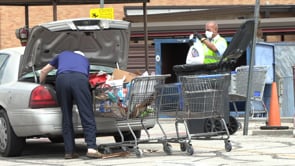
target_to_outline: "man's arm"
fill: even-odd
[[[55,68],[51,65],[49,64],[48,64],[42,68],[40,72],[40,82],[42,85],[45,81],[47,74]]]
[[[208,39],[207,41],[207,39],[203,41],[204,45],[205,43],[207,47],[218,54],[220,56],[222,56],[225,51],[227,47],[227,43],[225,39],[224,38],[220,38],[220,40],[219,38],[216,44],[211,43]]]
[[[208,40],[206,39],[202,41],[208,48],[215,52],[218,51],[215,45]]]
[[[218,50],[217,47],[206,38],[204,37],[200,34],[196,32],[194,35],[203,43],[210,49],[215,52],[219,51]]]

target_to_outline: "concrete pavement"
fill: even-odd
[[[47,139],[29,140],[24,152],[24,156],[9,158],[0,157],[0,165],[15,166],[33,166],[31,165],[58,166],[64,165],[79,166],[89,165],[106,166],[116,165],[125,166],[197,166],[211,166],[224,165],[245,166],[249,165],[262,166],[277,166],[281,165],[288,166],[294,165],[295,159],[295,142],[293,134],[293,120],[288,118],[286,119],[282,119],[282,125],[287,125],[291,127],[285,134],[281,134],[280,131],[273,131],[272,134],[266,134],[259,129],[261,125],[265,125],[264,119],[252,119],[249,123],[249,130],[248,135],[243,135],[243,129],[238,130],[235,134],[230,136],[230,140],[232,144],[232,148],[231,152],[226,152],[224,146],[223,140],[193,140],[192,145],[194,149],[194,155],[189,155],[181,151],[178,143],[172,143],[172,155],[167,155],[163,150],[163,146],[160,144],[139,144],[144,153],[140,159],[133,153],[126,157],[120,157],[105,159],[97,159],[91,160],[84,157],[86,149],[82,139],[77,139],[78,148],[78,152],[81,156],[80,158],[71,160],[63,160],[63,144],[51,144]],[[173,121],[168,119],[164,119],[160,122],[170,137],[173,137],[175,129]],[[161,133],[157,125],[150,133],[152,137],[162,137]],[[107,143],[112,141],[112,138],[108,137],[99,137],[97,140],[101,143]],[[243,119],[238,119],[242,124],[243,127]],[[142,137],[146,137],[144,132]]]

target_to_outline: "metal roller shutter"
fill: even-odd
[[[129,50],[128,63],[127,67],[127,71],[134,73],[143,73],[145,70],[145,47],[144,43],[130,43]],[[148,67],[149,73],[154,72],[155,70],[155,50],[153,45],[149,44],[148,47]]]

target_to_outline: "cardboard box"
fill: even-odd
[[[112,79],[115,80],[116,80],[124,78],[125,75],[125,81],[124,79],[125,84],[127,82],[129,82],[134,78],[138,76],[137,74],[131,73],[123,70],[117,69],[115,69],[112,74]]]

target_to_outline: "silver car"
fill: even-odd
[[[40,85],[38,80],[40,68],[47,64],[56,55],[63,50],[81,50],[88,57],[91,64],[91,71],[95,72],[102,70],[111,69],[107,72],[112,72],[112,69],[118,66],[122,69],[126,69],[127,65],[130,33],[130,23],[125,21],[117,20],[108,20],[84,18],[74,19],[58,21],[43,24],[33,27],[26,47],[11,48],[0,50],[0,152],[2,156],[17,156],[21,155],[27,138],[34,138],[47,137],[53,142],[62,142],[61,111],[57,104],[55,90],[55,72],[49,73],[45,85]],[[103,117],[96,115],[97,136],[114,136],[116,141],[120,141],[121,138],[116,127],[116,119]],[[77,138],[83,136],[83,132],[78,113],[77,107],[73,108],[73,120],[75,133]],[[138,122],[134,121],[133,127],[136,137],[140,138],[142,126]],[[128,128],[122,128],[125,141],[135,139]],[[147,128],[151,128],[155,125],[155,121],[151,119],[145,123]]]

